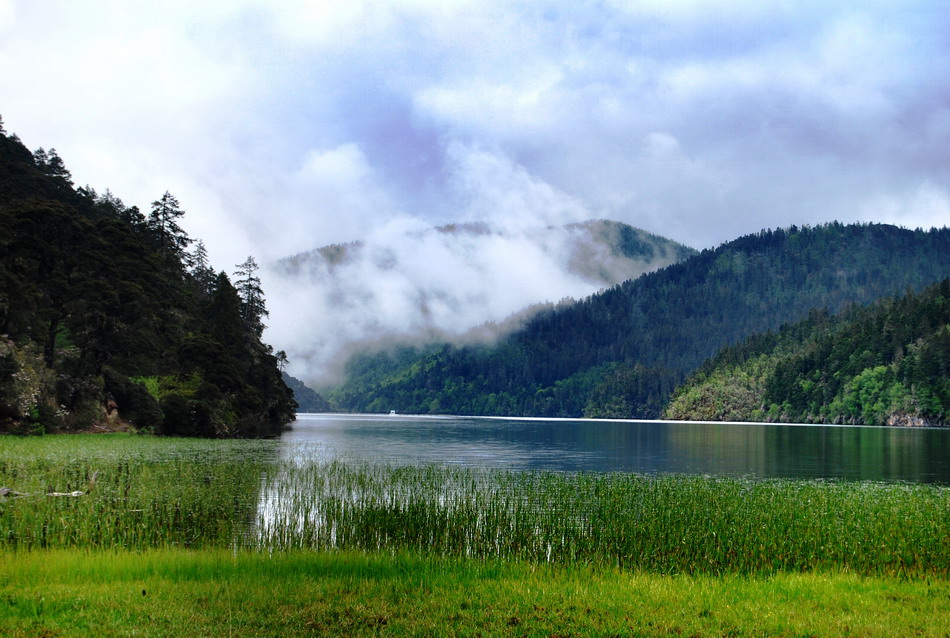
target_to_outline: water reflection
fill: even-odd
[[[950,430],[749,424],[696,424],[661,422],[616,422],[354,415],[320,415],[302,414],[280,441],[280,455],[286,459],[356,459],[400,465],[431,464],[528,470],[703,474],[707,475],[927,482],[950,484]]]

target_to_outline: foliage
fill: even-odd
[[[106,190],[101,196],[88,186],[74,190],[69,172],[54,149],[29,152],[14,136],[0,135],[0,334],[5,344],[0,359],[0,431],[74,430],[124,420],[142,428],[167,433],[186,432],[208,436],[259,436],[276,434],[295,416],[292,393],[282,380],[272,349],[260,340],[262,324],[248,321],[239,297],[223,272],[214,278],[202,243],[192,255],[185,252],[191,241],[179,223],[185,213],[177,199],[167,191],[153,203],[148,218]],[[254,310],[257,317],[266,315],[261,292]],[[179,387],[167,386],[174,378]]]
[[[266,308],[265,300],[260,279],[257,275],[259,268],[253,256],[249,256],[245,261],[235,267],[239,268],[234,274],[236,278],[235,287],[241,300],[241,308],[240,313],[245,323],[246,328],[260,336],[264,329],[263,318],[269,314]]]
[[[885,425],[948,425],[950,417],[950,279],[919,292],[884,300],[866,307],[853,307],[836,317],[814,312],[807,320],[785,327],[775,335],[763,335],[722,351],[681,387],[666,412],[668,418],[696,418],[738,420],[766,420]],[[711,407],[702,397],[717,397],[719,402]],[[744,388],[742,400],[736,400],[734,389]]]
[[[719,349],[808,315],[812,308],[826,308],[833,314],[852,304],[863,304],[910,289],[914,291],[950,275],[950,229],[906,230],[885,224],[830,225],[772,230],[746,236],[574,303],[549,308],[494,345],[449,345],[402,349],[362,356],[350,362],[346,380],[327,397],[342,408],[357,411],[437,412],[463,414],[549,416],[604,415],[647,418],[659,416],[673,388]]]

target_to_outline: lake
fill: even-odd
[[[702,475],[766,478],[803,478],[918,482],[950,485],[950,429],[842,426],[526,419],[474,417],[300,414],[291,431],[280,437],[279,454],[285,458],[342,458],[403,465],[437,464],[500,469]]]

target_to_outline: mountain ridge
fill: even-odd
[[[584,295],[696,254],[690,247],[622,223],[606,220],[592,220],[560,226],[504,227],[477,222],[420,228],[416,226],[371,234],[364,240],[325,246],[276,261],[269,270],[270,286],[292,301],[283,312],[274,313],[271,328],[287,346],[295,375],[311,382],[327,370],[339,369],[351,354],[396,344],[470,341],[477,332],[479,341],[496,338],[539,307]]]
[[[882,224],[842,224],[835,222],[819,226],[770,230],[750,234],[571,304],[543,312],[493,348],[443,346],[422,354],[414,361],[404,352],[400,354],[406,363],[384,378],[372,378],[372,360],[357,361],[350,369],[348,379],[329,395],[342,408],[363,411],[394,409],[398,411],[539,416],[587,416],[658,417],[674,387],[692,370],[722,347],[804,315],[813,307],[827,307],[834,313],[850,303],[865,303],[909,288],[916,289],[950,275],[950,230],[913,231]]]

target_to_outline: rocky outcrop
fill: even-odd
[[[910,427],[931,427],[935,425],[918,414],[912,414],[901,412],[897,412],[890,415],[887,420],[887,426]]]

